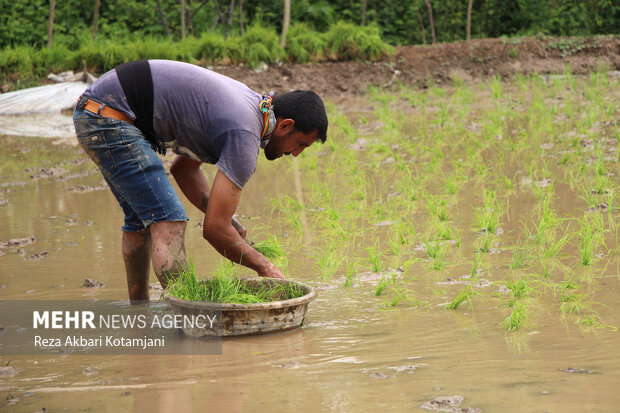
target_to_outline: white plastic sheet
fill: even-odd
[[[0,134],[10,135],[46,137],[70,137],[74,135],[74,130],[71,115],[61,115],[61,111],[72,111],[79,97],[88,87],[88,83],[76,81],[53,84],[1,94],[0,95]]]
[[[0,116],[9,115],[37,113],[58,113],[64,110],[68,110],[74,107],[79,97],[87,88],[89,84],[81,82],[66,82],[20,90],[8,93],[0,94]]]

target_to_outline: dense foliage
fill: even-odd
[[[122,63],[143,58],[176,60],[189,62],[246,64],[255,68],[262,62],[269,64],[279,61],[301,62],[318,61],[328,58],[332,60],[378,60],[394,52],[394,48],[382,40],[376,26],[363,27],[341,22],[333,25],[325,34],[311,31],[301,24],[294,25],[288,33],[288,44],[286,48],[281,46],[279,36],[274,29],[254,25],[247,28],[242,35],[231,35],[227,37],[217,32],[207,32],[198,37],[191,36],[179,41],[151,37],[92,40],[86,37],[81,45],[68,46],[63,43],[54,43],[51,47],[22,45],[9,46],[0,51],[0,77],[13,77],[17,79],[28,79],[46,75],[47,73],[81,69],[85,66],[89,72],[101,73],[109,70]]]
[[[492,37],[535,34],[566,35],[614,34],[620,32],[620,3],[609,0],[520,0],[512,1],[490,0],[472,0],[471,37]],[[430,43],[428,10],[425,0],[399,1],[358,0],[296,0],[292,2],[291,20],[293,24],[302,22],[315,31],[324,32],[339,21],[344,20],[378,27],[383,38],[393,44],[422,44],[422,24]],[[180,0],[107,0],[101,2],[97,28],[98,38],[115,39],[154,37],[169,37],[175,40],[183,38]],[[204,33],[216,31],[222,35],[239,34],[254,24],[280,32],[282,23],[283,1],[185,0],[185,34],[199,37]],[[47,43],[50,2],[45,0],[0,0],[0,47],[19,44],[43,46]],[[86,40],[92,38],[95,0],[66,0],[56,2],[54,17],[54,42],[63,44],[72,49],[80,47]],[[429,1],[432,6],[437,41],[452,41],[465,39],[468,1],[463,0]]]

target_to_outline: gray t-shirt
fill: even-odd
[[[212,71],[187,63],[162,60],[149,60],[154,90],[154,129],[159,138],[175,152],[191,159],[214,164],[233,182],[242,189],[255,170],[260,147],[260,136],[262,131],[263,119],[258,107],[261,97],[242,83]],[[86,96],[102,102],[126,114],[134,120],[135,116],[129,107],[115,71],[111,70],[102,76],[84,92]]]

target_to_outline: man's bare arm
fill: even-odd
[[[223,172],[218,171],[212,185],[203,227],[203,236],[221,255],[235,262],[239,263],[256,271],[260,277],[285,278],[281,271],[243,239],[231,223],[231,219],[237,208],[240,200],[241,190]]]
[[[172,163],[170,170],[177,183],[184,194],[192,204],[202,211],[206,212],[210,193],[210,189],[206,179],[200,168],[202,162],[189,159],[182,156],[178,155]]]

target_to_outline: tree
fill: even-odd
[[[424,0],[427,6],[429,13],[429,23],[431,31],[432,40],[432,44],[435,44],[436,42],[435,27],[433,17],[433,12],[432,7],[429,0]]]
[[[100,0],[95,0],[95,5],[94,9],[93,20],[92,35],[93,41],[97,41],[96,40],[98,29],[98,23],[100,8]]]
[[[466,30],[466,41],[469,41],[471,36],[471,16],[472,10],[473,0],[469,0],[468,3],[467,15]]]
[[[50,0],[50,6],[49,21],[48,30],[47,47],[51,47],[53,43],[53,36],[54,20],[55,4],[55,0]]]
[[[361,25],[364,26],[365,26],[366,15],[367,7],[367,0],[363,0],[362,3],[362,12]]]
[[[240,0],[239,8],[240,22],[240,33],[243,34],[244,30],[243,11],[243,0]]]
[[[426,37],[424,25],[422,16],[418,10],[417,13],[418,16],[421,29],[423,45],[426,45]]]
[[[162,9],[161,2],[160,0],[156,0],[156,3],[159,15],[160,15],[161,23],[163,27],[167,37],[171,37],[170,29],[167,20],[166,16],[163,11]]]
[[[284,47],[286,46],[286,36],[290,25],[291,11],[291,0],[284,0],[284,15],[282,32],[281,39],[281,46]]]
[[[231,2],[229,8],[229,13],[227,25],[228,27],[228,33],[230,34],[232,28],[233,18],[235,6],[235,0],[231,0]]]
[[[182,39],[185,39],[186,35],[186,24],[185,20],[186,16],[185,9],[185,0],[181,0],[181,11],[180,15],[181,21],[181,29]]]

